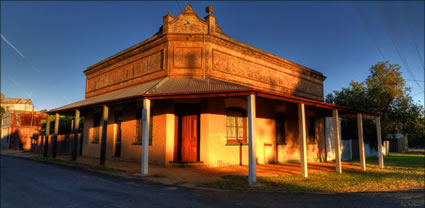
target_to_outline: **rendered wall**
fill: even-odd
[[[128,103],[110,107],[109,112],[109,117],[107,134],[106,159],[119,159],[131,161],[141,161],[141,144],[136,144],[136,108],[141,107],[142,101],[138,103]],[[149,163],[154,165],[163,166],[168,165],[166,162],[166,157],[169,159],[173,152],[166,154],[166,147],[170,152],[170,146],[174,145],[174,118],[170,112],[173,109],[169,105],[159,102],[154,103],[153,120],[152,145],[149,146]],[[94,113],[89,113],[85,118],[84,129],[84,138],[89,138],[83,140],[83,156],[98,157],[100,156],[100,142],[97,144],[92,143],[93,139],[93,119]],[[117,125],[115,122],[115,118],[116,112],[121,112],[120,120],[122,120],[121,125],[121,154],[119,158],[115,157],[115,147],[117,135]],[[167,125],[173,125],[172,127],[167,128]],[[102,131],[102,127],[100,127],[100,132]],[[175,149],[171,148],[172,152]],[[166,138],[169,138],[167,142]]]
[[[208,99],[207,106],[207,111],[201,114],[201,159],[206,165],[210,167],[230,165],[239,165],[241,160],[243,165],[248,165],[248,145],[231,145],[227,144],[226,131],[226,107],[239,107],[247,110],[247,102],[245,98],[216,98],[214,99]],[[286,138],[286,145],[278,145],[278,151],[276,155],[275,117],[276,111],[282,111],[282,108],[276,108],[274,103],[269,100],[257,98],[256,140],[257,150],[256,148],[257,162],[260,164],[276,162],[276,156],[279,162],[294,161],[298,161],[300,150],[298,136],[298,126],[297,109],[295,104],[285,104],[286,128],[285,134]],[[324,145],[320,145],[324,138],[324,126],[323,119],[316,119],[315,125],[316,131],[315,143],[307,145],[307,153],[309,161],[318,161],[322,157],[320,153],[323,152]]]
[[[281,103],[257,97],[256,141],[257,145],[257,160],[259,164],[290,161],[299,161],[299,152],[297,107],[295,104]],[[226,107],[238,107],[247,110],[247,101],[245,97],[235,97],[233,98],[206,98],[202,100],[200,118],[200,141],[199,145],[200,159],[206,166],[210,167],[231,165],[248,164],[248,145],[227,144],[226,125]],[[161,166],[168,166],[170,161],[174,161],[174,132],[175,128],[173,100],[153,100],[153,123],[152,144],[149,148],[149,160],[150,164]],[[123,113],[121,117],[122,121],[121,125],[122,131],[121,154],[120,159],[125,160],[140,161],[141,155],[141,145],[134,144],[136,133],[136,108],[141,105],[141,103],[128,103],[121,106],[110,107],[107,137],[106,158],[113,159],[116,135],[115,111],[119,111]],[[83,154],[86,156],[99,157],[100,144],[92,144],[93,128],[93,114],[86,115],[85,123],[84,138],[89,138],[84,140]],[[307,156],[309,161],[317,161],[322,157],[319,148],[324,139],[323,120],[317,118],[315,123],[316,131],[316,140],[314,144],[308,144]],[[275,126],[275,115],[277,111],[285,112],[286,122],[285,136],[287,144],[276,147]]]

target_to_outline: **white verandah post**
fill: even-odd
[[[379,116],[375,118],[376,120],[377,139],[378,147],[378,154],[379,168],[384,168],[383,152],[382,147],[382,142],[381,129],[380,118]]]
[[[301,169],[301,173],[303,177],[308,177],[307,162],[307,157],[306,138],[306,129],[305,110],[305,106],[303,103],[299,103],[298,106],[298,113],[299,131],[300,153]]]
[[[338,109],[333,109],[333,124],[334,136],[335,154],[336,172],[341,173],[342,173],[341,157],[340,144],[339,127]]]
[[[142,143],[141,164],[141,173],[142,175],[146,175],[148,174],[149,150],[150,124],[150,108],[151,100],[144,98],[143,103],[142,119],[143,127],[142,132],[143,130]]]
[[[248,133],[249,139],[248,143],[249,153],[249,173],[248,178],[250,186],[251,185],[256,183],[256,125],[255,127],[256,111],[255,96],[256,95],[252,94],[248,96]]]
[[[362,171],[366,171],[366,167],[365,152],[364,148],[363,131],[362,119],[362,115],[361,113],[357,113],[357,118],[358,136],[359,147],[360,161],[361,169]]]

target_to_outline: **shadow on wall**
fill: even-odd
[[[10,149],[14,149],[18,150],[22,149],[22,144],[20,138],[21,135],[20,134],[18,130],[16,130],[11,133],[3,137],[2,136],[2,141],[4,140],[8,141],[8,148]]]

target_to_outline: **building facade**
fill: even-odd
[[[87,68],[84,72],[86,76],[86,92],[84,100],[49,111],[50,114],[78,115],[85,116],[82,146],[83,155],[102,158],[120,158],[126,160],[142,161],[142,167],[147,166],[146,159],[151,165],[168,166],[174,163],[201,163],[209,167],[232,165],[247,165],[293,161],[298,161],[306,165],[307,161],[323,161],[325,157],[324,118],[339,111],[340,115],[357,113],[343,107],[329,104],[323,102],[324,95],[323,84],[326,77],[321,73],[240,42],[229,37],[223,33],[212,14],[214,9],[209,5],[206,10],[208,14],[203,20],[187,5],[184,11],[175,18],[169,14],[163,17],[163,24],[154,36],[130,48]],[[142,140],[149,144],[148,148],[142,146]]]
[[[12,98],[5,98],[4,94],[1,94],[1,106],[5,111],[1,118],[1,138],[0,143],[2,148],[23,149],[27,150],[31,149],[31,137],[35,134],[39,134],[41,129],[41,121],[46,119],[47,114],[40,112],[34,112],[34,107],[30,99]]]

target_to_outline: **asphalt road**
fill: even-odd
[[[146,207],[171,207],[175,208],[182,207],[256,207],[396,207],[417,206],[424,207],[424,190],[398,192],[376,193],[357,193],[345,194],[323,193],[279,193],[224,191],[215,191],[192,189],[149,183],[103,175],[82,170],[6,156],[0,156],[1,180],[1,208],[14,207]]]

